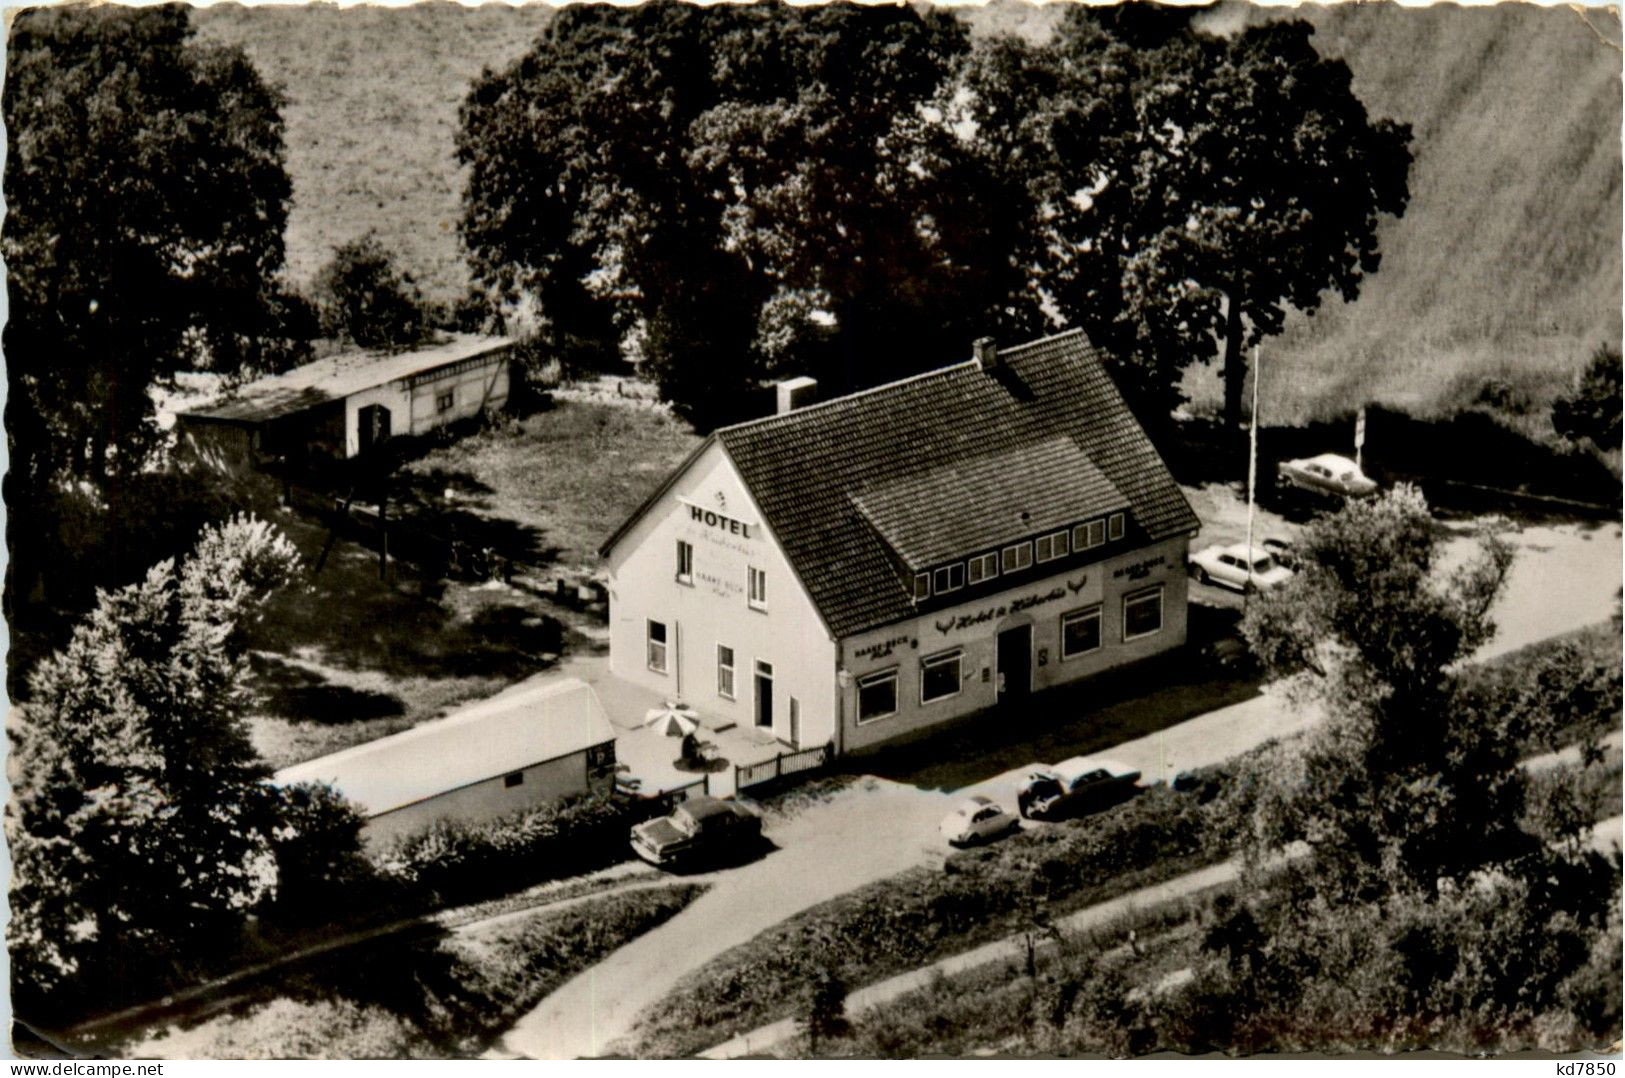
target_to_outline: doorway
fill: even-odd
[[[363,407],[358,412],[358,452],[364,454],[388,440],[391,434],[391,418],[389,408],[375,404]]]
[[[771,727],[773,723],[773,670],[769,663],[758,660],[755,665],[755,725],[759,727]]]
[[[1031,693],[1032,625],[1022,625],[1002,631],[997,636],[997,671],[998,703],[1003,703],[1023,699]]]

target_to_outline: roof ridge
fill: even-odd
[[[854,391],[832,399],[796,408],[788,412],[771,414],[717,428],[712,433],[718,435],[764,425],[775,421],[804,415],[817,411],[937,376],[943,376],[977,365],[977,360],[972,358],[882,384]]]

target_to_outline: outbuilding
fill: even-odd
[[[1178,647],[1186,632],[1186,552],[1200,523],[1083,333],[1075,331],[1001,350],[983,339],[971,360],[866,391],[717,430],[611,536],[602,549],[609,581],[611,664],[614,675],[771,734],[795,748],[829,744],[838,754],[864,750]]]
[[[449,333],[430,345],[401,353],[354,351],[328,357],[281,374],[253,381],[214,401],[176,410],[176,429],[182,452],[215,467],[237,469],[269,457],[307,464],[351,459],[367,454],[399,435],[421,436],[454,422],[504,408],[511,388],[511,340],[503,337]]]
[[[607,791],[614,785],[615,733],[593,688],[579,679],[567,678],[504,694],[411,729],[283,769],[273,777],[278,786],[309,782],[330,784],[368,817],[362,837],[375,844],[418,831],[439,820],[478,823],[575,794]]]

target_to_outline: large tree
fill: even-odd
[[[983,45],[968,68],[960,103],[974,150],[1015,184],[1007,203],[1022,215],[1008,248],[1024,259],[1027,281],[1006,306],[1021,329],[1048,322],[1085,326],[1116,358],[1119,380],[1148,419],[1177,402],[1181,370],[1223,353],[1226,419],[1239,422],[1246,347],[1280,330],[1287,306],[1312,313],[1329,290],[1353,300],[1364,276],[1378,268],[1377,228],[1382,214],[1402,214],[1408,201],[1409,127],[1370,117],[1353,90],[1345,63],[1320,57],[1311,44],[1312,27],[1300,21],[1271,22],[1226,36],[1204,32],[1188,12],[1137,5],[1068,11],[1052,41],[1039,47],[1008,38]]]
[[[359,821],[350,809],[318,790],[279,791],[263,781],[270,773],[248,738],[245,628],[298,567],[297,553],[273,527],[250,517],[205,529],[189,557],[156,564],[140,582],[103,594],[64,648],[35,670],[29,699],[12,721],[13,796],[5,821],[13,867],[8,934],[19,1014],[47,1025],[90,1004],[163,987],[167,975],[207,966],[228,951],[245,914],[278,901],[307,904],[347,845],[353,854]]]
[[[109,6],[32,7],[11,22],[3,106],[9,144],[4,179],[7,208],[0,245],[6,261],[10,308],[4,336],[10,387],[6,416],[12,454],[7,487],[16,512],[52,488],[141,470],[159,438],[150,391],[180,368],[275,365],[284,333],[272,280],[284,262],[283,233],[290,197],[277,92],[264,83],[241,50],[194,42],[187,9],[179,5],[134,9]]]

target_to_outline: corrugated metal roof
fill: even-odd
[[[851,497],[857,508],[911,569],[921,570],[946,561],[963,558],[1025,538],[1129,508],[1129,502],[1068,436],[1058,435],[889,480]]]
[[[1076,494],[1056,495],[1059,502],[1109,496],[1088,472],[1070,473],[1080,456],[1128,503],[1135,543],[1192,533],[1200,524],[1160,457],[1128,409],[1097,352],[1081,331],[1073,331],[1000,351],[1001,365],[991,372],[972,361],[785,414],[722,429],[716,433],[832,633],[843,636],[910,617],[916,610],[884,538],[863,516],[856,501],[895,485],[899,491],[939,489],[929,477],[1004,454],[1010,463],[1023,463],[1023,475],[1007,477],[1024,499],[1076,488]],[[959,508],[965,516],[1005,512],[1009,499],[997,489]],[[1075,445],[1078,457],[1056,447],[1061,437]]]
[[[393,355],[375,351],[355,351],[331,356],[277,375],[256,380],[217,400],[178,410],[177,415],[245,423],[264,422],[369,389],[491,353],[512,345],[508,337],[450,333],[445,340],[431,346]]]
[[[372,817],[449,791],[615,740],[615,734],[592,686],[571,677],[487,700],[415,728],[283,769],[273,776],[278,785],[312,782],[327,782]]]

